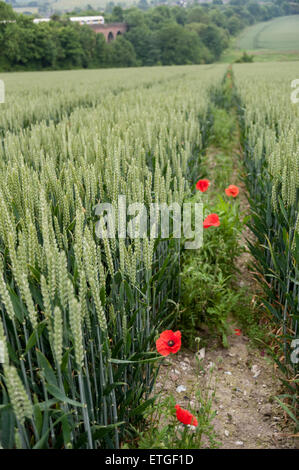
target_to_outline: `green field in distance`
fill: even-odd
[[[261,49],[266,49],[278,51],[299,51],[299,15],[293,15],[279,18],[266,22],[259,23],[246,29],[239,38],[236,43],[236,47],[240,49],[252,50]]]
[[[231,48],[224,53],[220,62],[233,62],[240,57],[242,52],[246,51],[250,54],[254,55],[254,61],[264,62],[265,61],[272,61],[299,60],[299,15],[294,15],[277,18],[266,22],[259,23],[245,29],[234,42]]]

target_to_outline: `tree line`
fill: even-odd
[[[27,70],[117,67],[196,64],[210,63],[219,59],[223,50],[227,48],[231,38],[239,33],[243,28],[256,22],[269,20],[275,17],[291,13],[288,9],[288,4],[282,0],[261,5],[254,1],[240,0],[231,0],[230,4],[224,6],[221,0],[214,0],[212,4],[199,5],[195,4],[187,7],[160,5],[149,9],[146,0],[141,0],[138,7],[124,9],[115,5],[111,12],[104,15],[106,23],[113,22],[125,22],[129,28],[126,33],[107,44],[102,34],[96,34],[89,26],[83,26],[70,22],[68,17],[84,13],[74,12],[67,15],[53,15],[50,22],[34,24],[31,17],[16,14],[10,5],[0,1],[0,71]],[[87,10],[89,15],[104,14],[96,11]]]

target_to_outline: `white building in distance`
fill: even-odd
[[[74,22],[78,22],[81,25],[90,25],[103,24],[105,23],[104,18],[103,16],[85,16],[83,17],[69,17],[70,21]],[[51,18],[37,18],[32,21],[36,24],[44,22],[49,22]]]
[[[74,22],[78,22],[82,25],[87,24],[103,24],[105,23],[104,18],[103,16],[85,16],[83,17],[70,17],[70,21]]]

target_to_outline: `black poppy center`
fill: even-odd
[[[173,340],[169,340],[167,344],[168,344],[169,347],[175,346],[173,345],[175,344]]]

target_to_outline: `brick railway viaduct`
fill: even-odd
[[[106,42],[110,42],[116,38],[117,36],[122,34],[126,32],[127,30],[127,25],[124,23],[111,23],[109,24],[99,24],[89,25],[97,34],[101,33],[105,36]]]

